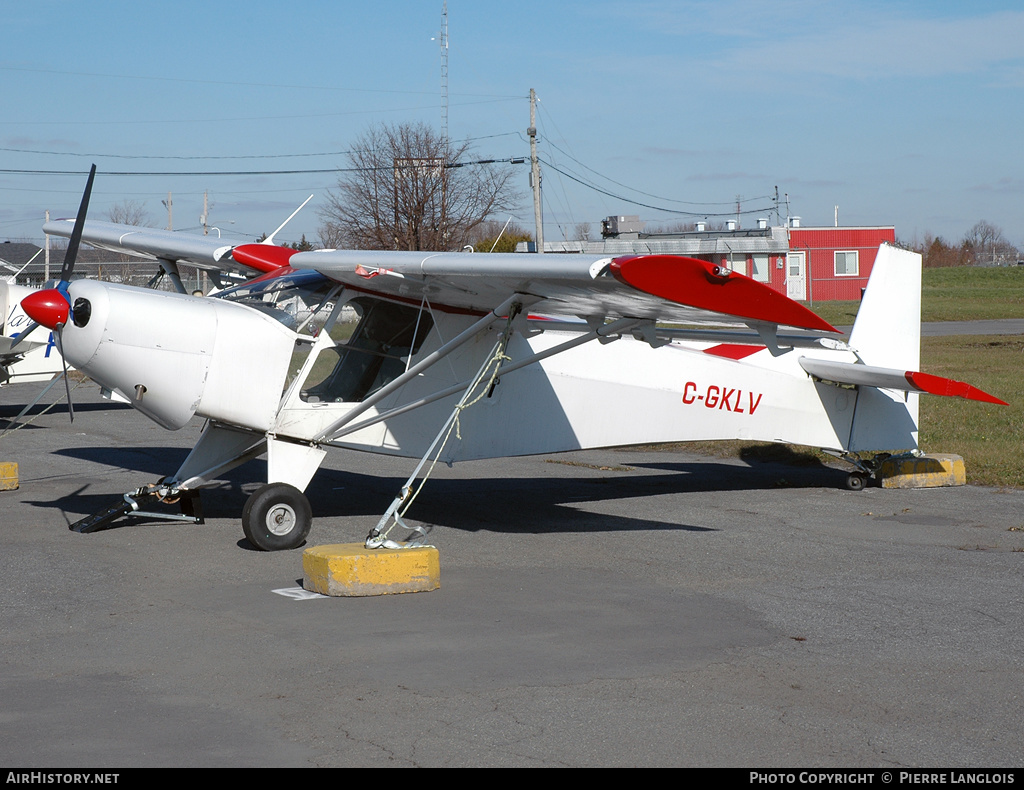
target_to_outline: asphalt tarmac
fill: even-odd
[[[19,463],[20,489],[0,492],[0,660],[0,764],[22,767],[249,766],[495,766],[1020,767],[1024,762],[1021,674],[1024,652],[1024,491],[972,487],[919,490],[844,490],[845,470],[823,466],[703,457],[680,451],[607,450],[440,467],[409,515],[430,526],[441,556],[441,588],[434,592],[355,599],[295,596],[302,577],[301,552],[258,553],[243,538],[238,514],[266,471],[260,460],[232,472],[222,487],[203,492],[206,525],[140,520],[88,536],[70,532],[66,525],[117,500],[121,493],[174,471],[199,433],[199,423],[168,433],[127,407],[109,405],[90,383],[77,389],[74,424],[62,405],[0,438],[0,461]],[[362,541],[413,466],[413,462],[334,451],[312,483],[313,544]],[[39,390],[34,384],[0,389],[0,417],[10,417]]]

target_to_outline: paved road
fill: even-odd
[[[1001,319],[999,320],[953,321],[945,322],[930,322],[922,324],[922,336],[976,335],[1017,335],[1024,334],[1024,319]]]
[[[0,763],[35,767],[226,766],[1022,766],[1024,751],[1020,722],[1024,644],[1024,492],[971,487],[917,491],[844,491],[842,470],[648,451],[620,450],[474,463],[440,469],[413,510],[440,548],[442,588],[436,592],[373,598],[296,600],[274,591],[298,586],[301,553],[256,553],[242,538],[238,513],[263,469],[259,461],[237,470],[221,489],[205,493],[206,526],[146,522],[90,535],[71,534],[65,525],[131,488],[177,468],[199,426],[167,433],[130,410],[99,402],[91,386],[79,389],[74,426],[59,409],[0,439],[0,460],[20,463],[21,489],[0,494],[0,657]],[[314,543],[360,541],[410,469],[410,463],[342,452],[331,455],[313,484]],[[0,389],[0,417],[28,398],[23,388]]]
[[[1024,334],[1024,319],[996,319],[988,320],[934,322],[925,322],[921,324],[921,336],[983,335],[1017,335]],[[836,327],[842,332],[849,335],[852,325]]]

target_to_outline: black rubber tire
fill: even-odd
[[[864,489],[867,483],[867,478],[865,475],[857,473],[852,473],[847,477],[846,486],[850,491],[860,491]]]
[[[293,486],[283,483],[272,483],[262,487],[250,496],[243,509],[242,520],[245,537],[256,547],[265,551],[276,551],[293,549],[303,545],[311,527],[312,519],[310,503],[303,493]]]

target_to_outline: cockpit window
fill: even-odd
[[[221,292],[215,297],[247,305],[271,316],[292,330],[297,330],[313,316],[315,323],[322,325],[327,319],[333,306],[327,302],[335,284],[316,271],[295,271],[269,278],[260,278]]]
[[[301,393],[302,400],[309,402],[359,402],[405,372],[408,358],[417,352],[432,327],[432,320],[428,312],[413,306],[397,304],[367,297],[359,297],[348,302],[360,313],[360,319],[348,342],[324,350]],[[331,357],[337,359],[332,370],[321,378],[316,375],[315,370],[324,370]]]

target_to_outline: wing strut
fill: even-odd
[[[509,311],[506,327],[490,354],[473,379],[365,421],[340,433],[347,433],[427,404],[448,396],[462,389],[463,395],[441,428],[398,494],[366,539],[365,545],[367,549],[386,548],[404,548],[422,545],[427,533],[422,528],[409,526],[403,522],[402,518],[422,488],[441,455],[454,430],[458,436],[460,413],[480,400],[492,390],[498,377],[594,339],[616,336],[640,323],[642,319],[624,318],[610,324],[601,326],[572,340],[512,364],[502,364],[511,361],[504,351],[514,331],[513,324],[521,308],[517,302]],[[410,542],[401,543],[390,540],[387,536],[396,524],[411,532],[419,532],[422,536]],[[432,455],[431,465],[414,491],[413,485]]]
[[[520,294],[515,294],[460,334],[397,377],[325,429],[313,442],[318,443],[326,441],[338,430],[397,390],[436,362],[472,339],[478,334],[505,317],[517,305],[516,311],[521,310],[528,298]]]
[[[365,545],[367,549],[386,548],[394,549],[421,545],[426,536],[425,529],[418,527],[409,527],[401,519],[421,490],[437,462],[453,431],[458,433],[459,417],[462,411],[476,403],[492,389],[497,378],[503,362],[510,359],[505,352],[513,331],[513,323],[521,308],[520,302],[515,302],[508,312],[506,327],[496,343],[492,352],[481,366],[478,372],[451,413],[390,506],[366,538]],[[420,533],[421,537],[413,541],[400,543],[390,540],[387,536],[396,524],[407,530]],[[429,468],[417,488],[413,491],[413,484],[432,454],[434,456]]]

